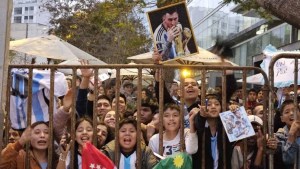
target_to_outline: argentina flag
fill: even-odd
[[[12,78],[10,98],[10,113],[11,127],[17,129],[22,129],[27,127],[27,117],[28,95],[28,73],[29,73],[28,69],[13,69],[11,73]],[[33,69],[32,90],[32,111],[31,122],[33,123],[37,121],[49,121],[49,112],[48,112],[50,93],[50,70],[39,70]],[[59,72],[55,72],[54,81],[54,98],[55,96],[54,104],[54,113],[56,112],[57,102],[56,103],[57,98],[66,94],[67,90],[67,85],[64,74]]]

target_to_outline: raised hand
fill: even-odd
[[[62,161],[66,161],[67,156],[69,151],[72,144],[72,140],[71,139],[70,143],[66,144],[60,144],[60,147],[59,148],[61,153],[59,158],[61,162]]]
[[[299,120],[295,120],[292,124],[290,130],[289,129],[288,140],[291,144],[292,143],[295,141],[297,136],[299,136],[300,128],[300,122]]]
[[[260,127],[258,127],[257,142],[257,148],[259,149],[263,149],[263,145],[264,137],[263,135]]]
[[[91,78],[89,77],[93,76],[93,69],[80,69],[81,71],[81,75],[82,77],[86,77]],[[89,62],[87,60],[81,59],[83,60],[80,60],[81,65],[89,65]]]
[[[162,59],[161,53],[160,55],[157,49],[158,48],[154,48],[154,50],[152,54],[152,60],[153,60],[155,64],[159,64],[159,63]]]
[[[18,140],[21,145],[23,146],[28,142],[30,141],[31,135],[31,131],[32,129],[29,125],[22,134],[19,140]]]
[[[149,141],[151,137],[155,134],[155,130],[156,130],[155,126],[152,121],[151,123],[150,121],[150,123],[146,125],[147,134],[147,138]]]
[[[168,42],[172,42],[178,35],[179,37],[180,32],[181,34],[180,28],[176,27],[178,26],[174,26],[170,28],[167,30],[167,40]]]

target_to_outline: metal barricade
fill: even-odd
[[[137,100],[137,125],[137,133],[141,133],[141,116],[140,112],[141,108],[141,100],[142,82],[143,78],[142,71],[143,68],[148,68],[163,72],[166,69],[189,69],[201,72],[201,81],[205,82],[207,71],[214,70],[222,73],[222,111],[226,111],[226,70],[238,71],[242,71],[243,75],[243,97],[246,101],[246,76],[248,71],[254,70],[262,74],[265,82],[269,81],[266,74],[262,69],[255,67],[216,66],[192,65],[161,65],[140,64],[136,65],[10,65],[9,70],[7,83],[8,88],[6,94],[6,113],[7,111],[6,120],[6,131],[10,128],[9,124],[10,100],[10,94],[11,78],[10,73],[13,68],[24,69],[29,69],[28,92],[27,124],[31,124],[32,100],[32,73],[33,69],[50,69],[51,72],[49,108],[49,112],[53,112],[54,108],[53,106],[54,100],[54,86],[55,88],[54,75],[56,69],[72,69],[73,75],[72,87],[73,93],[76,93],[76,73],[77,69],[94,69],[94,81],[98,82],[98,69],[116,69],[116,89],[120,89],[121,81],[120,70],[126,68],[134,68],[138,70],[137,81],[137,89],[138,93]],[[159,137],[159,154],[163,155],[163,108],[164,102],[163,98],[164,88],[164,79],[161,75],[159,78],[159,116],[160,120]],[[75,141],[75,123],[76,119],[75,108],[75,99],[76,94],[74,94],[71,112],[71,139]],[[264,121],[267,121],[267,109],[268,102],[270,107],[270,97],[268,100],[269,86],[267,82],[263,87],[264,93],[264,99],[263,103],[264,107]],[[93,115],[93,124],[94,132],[93,143],[96,143],[96,127],[97,122],[95,117],[97,116],[96,111],[96,99],[94,100]],[[184,144],[184,127],[183,120],[181,121],[180,138],[181,151],[185,151]],[[116,121],[115,132],[117,133],[119,129],[119,99],[116,99]],[[115,145],[116,149],[115,161],[115,165],[119,167],[120,150],[120,146],[117,141]],[[53,113],[49,113],[49,118],[50,122],[49,127],[51,135],[49,139],[53,140]],[[137,168],[141,169],[141,147],[137,146]],[[180,99],[181,115],[181,119],[183,119],[184,105],[184,95]],[[71,168],[74,168],[73,164],[74,156],[74,143],[71,148]],[[201,83],[201,95],[205,96],[206,87],[206,83]],[[202,151],[202,168],[205,168],[205,156],[206,154],[203,147]],[[48,164],[49,168],[53,168],[52,161],[53,161],[52,156],[48,156]],[[184,77],[181,76],[180,90],[184,91]],[[54,154],[53,144],[50,144],[48,150],[48,154]],[[226,164],[230,162],[226,160],[226,154],[223,154],[223,159],[223,163],[226,169]],[[98,96],[98,85],[96,82],[94,93]],[[116,98],[119,98],[120,94],[120,90],[115,90]],[[7,144],[8,136],[8,132],[6,132],[4,143]],[[30,168],[29,163],[29,158],[26,159],[26,168]],[[201,96],[201,104],[205,105],[205,98]],[[264,132],[267,132],[267,124],[264,122]],[[137,145],[142,145],[141,144],[141,139],[137,138]],[[246,161],[247,153],[245,150],[244,155],[244,161]],[[116,134],[114,139],[118,140],[119,138],[118,134]],[[244,148],[247,149],[247,144],[244,140]],[[225,143],[226,136],[224,133],[223,142]],[[26,146],[27,153],[29,149],[29,143]],[[223,143],[223,149],[226,149],[226,145]],[[269,122],[273,122],[271,120],[269,117]],[[2,123],[4,119],[0,119]],[[198,145],[204,147],[206,145]],[[247,168],[245,164],[243,168]],[[264,152],[266,148],[264,145]],[[264,168],[266,166],[264,162]]]
[[[272,96],[274,88],[275,81],[275,77],[274,69],[276,62],[280,60],[281,59],[294,59],[294,65],[284,65],[287,66],[294,66],[294,89],[293,89],[295,96],[297,96],[298,84],[299,67],[298,66],[299,62],[298,59],[300,59],[300,53],[298,52],[282,52],[284,53],[280,53],[272,57],[272,58],[269,65],[269,82],[271,91],[269,93],[269,113],[268,122],[269,120],[268,132],[269,136],[273,136],[275,131],[274,130],[274,114],[272,110],[274,109],[274,105],[272,103]],[[271,153],[269,160],[269,168],[272,169],[274,168],[273,163],[274,165],[273,156]],[[297,98],[298,97],[294,97],[293,99],[294,101],[295,108],[296,110],[298,106]],[[296,160],[296,168],[298,168],[300,167],[299,160]],[[297,156],[296,159],[299,159],[299,155],[297,152]],[[296,113],[295,114],[295,120],[296,118]],[[293,111],[295,112],[297,112],[297,110]]]

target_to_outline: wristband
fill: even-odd
[[[65,163],[66,159],[66,156],[65,158],[61,152],[59,158],[60,161],[64,161]]]

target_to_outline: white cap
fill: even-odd
[[[261,118],[255,115],[249,115],[248,118],[251,123],[256,123],[262,126],[263,126],[263,122]]]

